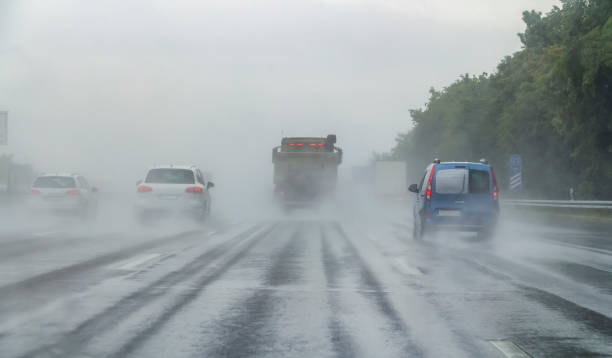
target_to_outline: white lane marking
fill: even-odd
[[[64,231],[60,230],[61,231],[49,231],[37,233],[34,233],[33,235],[38,237],[42,237],[51,236],[57,234],[64,234],[68,232]]]
[[[422,276],[423,274],[421,271],[414,267],[407,265],[403,260],[399,258],[396,258],[392,261],[394,262],[397,269],[406,274],[414,276]]]
[[[113,268],[115,269],[120,270],[125,270],[127,271],[132,270],[136,267],[144,263],[160,256],[162,254],[156,253],[152,253],[150,254],[142,255],[138,256],[130,261],[129,261],[118,267]]]
[[[508,358],[530,358],[530,356],[514,343],[512,341],[502,340],[491,340],[490,343],[500,351]]]

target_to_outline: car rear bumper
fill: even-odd
[[[193,213],[193,215],[200,215],[206,208],[205,203],[200,201],[184,200],[175,200],[171,201],[161,200],[144,200],[138,202],[135,207],[136,212],[140,214],[163,215],[183,215]]]
[[[83,210],[87,205],[79,200],[72,200],[66,199],[49,201],[41,199],[31,199],[26,201],[26,208],[31,211],[40,212],[73,212]]]

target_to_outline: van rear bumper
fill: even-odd
[[[435,216],[426,218],[425,222],[428,227],[435,230],[464,231],[480,231],[489,229],[495,227],[497,223],[498,215],[495,213],[488,213],[484,214],[474,215],[459,217],[445,217]]]
[[[487,225],[482,224],[480,225],[460,225],[440,224],[433,224],[435,225],[430,225],[430,227],[436,230],[441,230],[441,231],[445,230],[452,231],[480,231],[484,229],[486,229],[494,225],[489,224]]]

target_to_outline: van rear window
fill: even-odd
[[[439,194],[478,194],[489,193],[489,175],[488,171],[480,170],[454,168],[456,169],[442,169],[436,172],[435,185],[435,192]]]
[[[436,171],[435,192],[441,194],[460,194],[466,191],[465,179],[466,175],[466,169],[445,169],[437,172]]]
[[[478,170],[469,170],[469,192],[471,193],[478,194],[489,193],[489,175],[488,171]]]

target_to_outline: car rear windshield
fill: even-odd
[[[435,192],[439,194],[467,194],[465,193],[476,194],[489,193],[489,175],[488,171],[470,169],[457,168],[453,169],[442,169],[436,172]]]
[[[40,177],[35,180],[33,187],[40,188],[72,188],[76,187],[76,183],[74,178],[70,177],[60,176],[46,176],[44,177]]]
[[[175,169],[165,168],[163,169],[150,169],[144,182],[151,183],[181,184],[194,184],[195,182],[193,171],[186,169]]]

